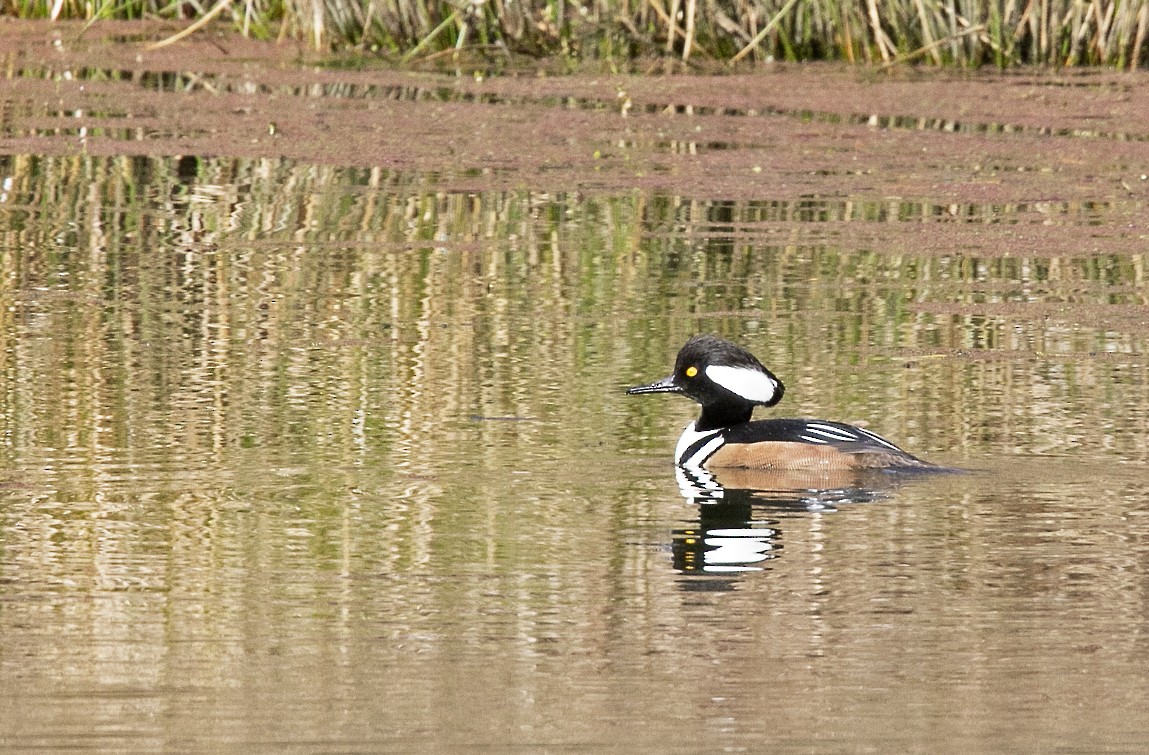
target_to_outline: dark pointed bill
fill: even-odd
[[[681,392],[681,388],[674,382],[674,376],[672,375],[651,384],[629,388],[626,394],[631,395],[653,393]]]

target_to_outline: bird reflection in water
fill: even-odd
[[[673,567],[681,573],[722,575],[763,570],[767,561],[779,557],[781,550],[780,517],[787,514],[832,512],[842,505],[871,502],[887,498],[900,476],[880,471],[832,470],[821,471],[793,470],[731,469],[716,471],[678,466],[676,471],[681,493],[689,503],[698,506],[698,525],[675,530],[672,534]]]

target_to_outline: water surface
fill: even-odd
[[[455,187],[440,174],[270,158],[15,154],[0,158],[0,386],[0,673],[5,678],[0,742],[9,749],[264,750],[732,751],[1143,750],[1149,741],[1143,713],[1149,698],[1149,516],[1145,261],[1135,238],[1145,210],[1139,196],[952,203],[927,196],[708,196],[682,192]],[[924,479],[726,478],[724,495],[686,495],[670,459],[676,437],[696,409],[682,397],[625,397],[623,388],[666,375],[683,340],[705,330],[747,345],[788,384],[785,401],[771,413],[859,422],[923,457],[972,472]],[[1025,235],[1094,239],[1076,251],[1027,243]],[[883,138],[846,118],[832,127]]]

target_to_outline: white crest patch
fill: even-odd
[[[751,402],[762,403],[766,404],[773,400],[777,392],[778,383],[764,373],[750,368],[712,365],[705,368],[705,373],[713,382]]]

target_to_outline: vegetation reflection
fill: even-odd
[[[779,411],[862,423],[946,464],[993,453],[1100,454],[1115,460],[1145,460],[1147,431],[1143,256],[981,257],[928,248],[916,254],[785,240],[791,223],[943,223],[912,201],[879,213],[862,200],[824,205],[711,201],[681,196],[446,192],[419,174],[327,168],[271,159],[0,158],[0,288],[5,388],[0,398],[8,488],[9,553],[74,545],[145,551],[233,531],[244,549],[302,548],[326,568],[345,569],[351,557],[391,570],[435,563],[447,545],[501,570],[523,563],[538,532],[576,529],[580,502],[599,500],[603,478],[581,472],[589,466],[637,485],[625,464],[666,461],[690,406],[624,400],[620,388],[667,369],[688,334],[711,330],[747,344],[792,387]],[[1008,220],[1035,212],[1064,223],[1091,222],[1109,208],[1065,205],[961,209],[949,218]],[[116,518],[153,534],[125,540],[109,522]],[[496,506],[444,507],[446,501],[494,499]],[[536,506],[555,495],[574,502],[568,510]]]

